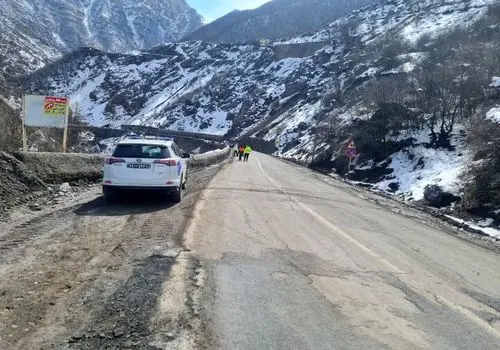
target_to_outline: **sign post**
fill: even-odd
[[[67,145],[68,133],[69,115],[69,102],[66,106],[65,113],[65,124],[63,134],[63,153],[66,153],[67,151]]]
[[[349,160],[348,165],[348,172],[350,172],[351,171],[352,161],[357,155],[357,151],[356,146],[353,140],[350,140],[348,144],[346,154]]]
[[[22,118],[22,139],[23,151],[26,152],[27,150],[27,136],[25,120],[26,116],[26,99],[25,95],[23,95],[23,99]]]
[[[59,128],[64,129],[63,136],[63,152],[67,152],[67,143],[69,116],[69,109],[70,101],[68,97],[41,96],[29,95],[24,95],[23,102],[23,150],[27,151],[27,137],[26,128],[27,126],[36,127]]]

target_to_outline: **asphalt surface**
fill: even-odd
[[[209,338],[207,347],[227,349],[456,349],[500,349],[500,256],[497,251],[479,246],[455,236],[426,216],[393,206],[376,203],[344,185],[327,179],[308,170],[253,152],[248,163],[236,161],[218,173],[198,200],[191,223],[185,234],[185,246],[199,262],[200,270],[198,278],[200,292],[196,302]]]

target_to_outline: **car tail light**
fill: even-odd
[[[160,164],[168,166],[177,166],[177,161],[174,159],[162,159],[160,160],[155,160],[154,163],[156,164]]]
[[[110,157],[106,158],[106,159],[105,163],[110,165],[112,164],[121,163],[125,163],[125,159],[117,158],[113,157]]]

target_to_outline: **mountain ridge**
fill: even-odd
[[[124,0],[117,2],[110,0],[38,0],[34,2],[26,0],[13,1],[9,0],[0,0],[0,70],[0,88],[7,89],[6,82],[13,76],[31,73],[64,54],[82,46],[90,46],[113,52],[125,52],[149,48],[158,44],[177,41],[184,35],[203,25],[201,16],[183,0],[145,0],[138,3],[133,0]]]
[[[213,126],[215,133],[242,134],[255,123],[268,119],[278,111],[287,111],[287,106],[297,101],[297,110],[308,101],[296,100],[299,95],[314,102],[305,104],[310,106],[320,101],[319,96],[340,88],[347,90],[384,72],[383,67],[372,67],[368,60],[385,64],[385,59],[365,47],[378,48],[388,36],[416,45],[417,37],[432,39],[429,35],[436,34],[436,28],[444,32],[474,23],[483,16],[492,1],[479,0],[471,1],[456,0],[436,7],[433,1],[413,1],[391,0],[384,6],[373,6],[340,19],[311,35],[302,36],[266,48],[250,45],[217,44],[202,42],[188,42],[159,46],[137,55],[112,55],[97,51],[90,52],[84,51],[69,56],[59,68],[56,64],[37,73],[30,84],[30,90],[66,94],[80,101],[81,112],[92,122],[103,124],[133,123],[206,132]],[[277,47],[317,41],[324,44],[307,57],[276,58]],[[413,54],[403,59],[407,61],[402,69],[411,71],[422,55]],[[433,10],[422,22],[416,14]],[[435,21],[433,28],[426,25],[429,21]]]
[[[198,40],[226,43],[244,43],[266,39],[274,40],[283,39],[313,31],[318,29],[358,8],[381,1],[379,0],[273,0],[253,10],[234,11],[206,25],[183,37],[183,41]]]

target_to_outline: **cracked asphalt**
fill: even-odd
[[[408,208],[398,208],[399,214],[389,205],[377,203],[354,189],[303,168],[254,152],[247,163],[236,161],[218,173],[201,195],[193,212],[193,218],[184,235],[184,245],[199,263],[198,295],[194,299],[208,338],[205,344],[207,348],[235,349],[499,349],[500,339],[500,257],[497,249],[480,245],[463,239],[431,217]]]

